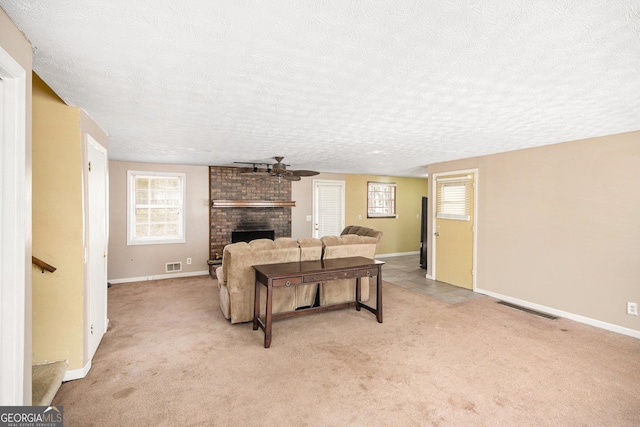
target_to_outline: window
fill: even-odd
[[[185,173],[167,173],[128,171],[128,245],[147,244],[178,243],[185,242],[184,202],[185,196]]]
[[[367,218],[396,218],[396,183],[368,182],[368,207]]]
[[[464,177],[444,178],[437,179],[437,199],[436,214],[437,218],[467,221],[470,221],[470,202],[471,176],[462,176]]]

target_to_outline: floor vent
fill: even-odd
[[[498,304],[504,305],[518,310],[532,314],[537,316],[542,317],[553,320],[557,320],[557,317],[552,315],[534,310],[524,307],[507,302],[503,301],[497,301]]]
[[[167,273],[174,272],[182,271],[182,263],[180,262],[174,262],[172,263],[167,263],[166,266],[165,270]]]

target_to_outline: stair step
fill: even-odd
[[[49,406],[61,385],[69,363],[65,360],[37,365],[32,366],[32,406]]]

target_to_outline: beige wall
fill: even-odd
[[[147,278],[165,275],[165,263],[182,262],[182,273],[208,273],[209,243],[209,168],[205,166],[192,166],[127,162],[111,160],[109,164],[110,222],[108,280],[112,281]],[[186,173],[186,242],[177,244],[137,245],[127,246],[127,170]],[[187,265],[187,258],[192,258],[192,265]]]
[[[292,200],[296,201],[296,206],[292,211],[292,237],[297,239],[305,237],[311,237],[313,232],[313,224],[305,219],[313,214],[313,179],[337,180],[345,182],[345,225],[359,225],[383,231],[384,235],[378,249],[378,254],[393,254],[420,251],[420,230],[421,198],[427,195],[428,189],[428,182],[426,178],[417,178],[323,173],[311,178],[304,178],[300,181],[292,182]],[[397,208],[398,218],[393,219],[385,218],[367,218],[367,181],[393,182],[397,183]]]
[[[329,180],[344,181],[346,176],[342,174],[322,173],[312,177],[303,178],[299,181],[292,181],[292,200],[296,202],[296,206],[292,210],[292,222],[291,233],[293,238],[298,239],[308,237],[312,237],[313,233],[313,222],[306,220],[307,216],[313,217],[313,183],[314,179],[323,180]]]
[[[25,184],[26,214],[26,221],[25,261],[27,270],[25,274],[25,299],[26,303],[25,310],[24,329],[25,333],[24,342],[24,367],[23,402],[30,405],[31,399],[32,332],[32,289],[31,266],[32,237],[31,221],[32,183],[30,178],[32,173],[32,160],[31,156],[32,138],[32,53],[31,46],[22,33],[13,23],[1,8],[0,11],[0,47],[12,57],[26,72],[25,99],[26,120],[25,129],[26,150],[25,157],[25,164],[26,180]]]
[[[33,267],[33,364],[56,360],[69,360],[69,370],[83,368],[84,271],[83,246],[82,155],[80,119],[80,108],[67,106],[41,79],[34,75],[33,82],[33,255],[58,268],[56,272],[44,274]]]
[[[438,164],[428,166],[430,174],[478,167],[477,268],[477,288],[501,295],[640,332],[640,317],[626,315],[626,301],[640,302],[640,193],[635,189],[640,181],[640,132],[633,132]]]

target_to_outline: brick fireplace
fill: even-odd
[[[263,230],[274,230],[274,237],[291,237],[291,207],[214,207],[212,201],[223,200],[250,201],[254,200],[291,201],[291,182],[286,180],[279,180],[274,177],[239,175],[243,168],[210,166],[210,259],[221,257],[224,246],[232,242],[232,231]]]

